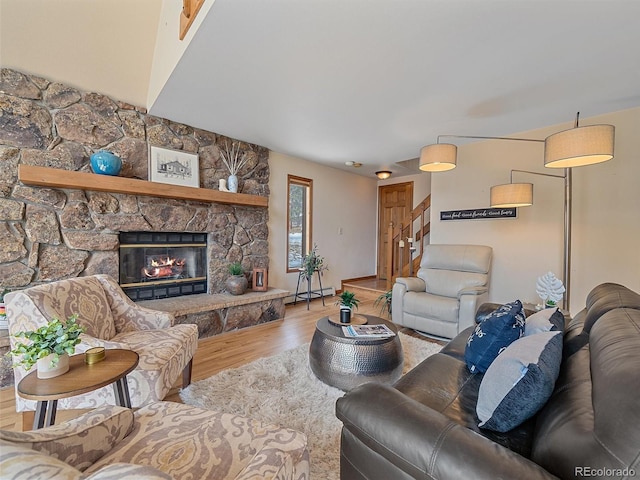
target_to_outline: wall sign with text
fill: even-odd
[[[509,208],[492,208],[476,209],[441,211],[440,216],[440,220],[444,221],[447,220],[460,220],[483,219],[512,218],[516,216],[516,207],[511,207]]]

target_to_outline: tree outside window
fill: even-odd
[[[311,216],[312,180],[291,175],[288,175],[288,186],[287,259],[287,272],[297,271],[301,267],[304,257],[308,254],[311,249]]]

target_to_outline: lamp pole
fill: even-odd
[[[571,263],[571,236],[572,230],[571,226],[572,220],[572,168],[565,168],[564,213],[564,251],[563,280],[565,285],[565,289],[563,301],[563,306],[566,311],[570,311]]]
[[[571,168],[564,168],[564,175],[555,175],[525,170],[512,169],[510,173],[510,180],[513,184],[513,173],[517,172],[564,179],[564,213],[563,258],[563,282],[565,287],[565,291],[563,295],[563,308],[568,311],[570,306],[570,285],[571,281],[570,277],[571,259],[571,233],[572,193],[572,173]]]

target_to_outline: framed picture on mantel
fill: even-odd
[[[266,291],[268,288],[267,274],[267,270],[263,268],[254,268],[253,272],[252,291]]]
[[[199,188],[199,158],[197,154],[163,148],[155,146],[149,146],[149,180],[154,182]]]

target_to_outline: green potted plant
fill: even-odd
[[[320,275],[322,275],[323,271],[328,270],[328,266],[325,265],[325,261],[324,257],[320,256],[317,251],[317,244],[315,244],[311,250],[304,258],[302,262],[301,273],[302,278],[309,280],[311,279],[314,272],[319,272]]]
[[[386,311],[387,316],[391,315],[391,311],[392,289],[378,296],[374,303],[374,307],[380,306],[380,314]]]
[[[34,331],[18,331],[14,336],[28,339],[29,343],[18,343],[14,349],[9,352],[14,356],[20,357],[15,366],[23,366],[26,370],[30,370],[36,364],[38,378],[51,378],[67,372],[69,368],[69,355],[73,354],[76,346],[80,341],[79,335],[85,331],[84,327],[77,324],[77,315],[73,315],[64,322],[54,317],[50,322]]]
[[[345,290],[337,296],[341,299],[335,303],[340,306],[340,323],[351,323],[351,316],[353,309],[357,309],[360,301],[356,297],[355,293]]]
[[[225,285],[228,292],[233,295],[240,295],[244,294],[248,286],[248,281],[244,273],[244,269],[240,262],[232,262],[228,268],[230,275],[227,279]]]

